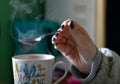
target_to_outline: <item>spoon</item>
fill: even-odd
[[[33,45],[40,42],[41,40],[47,36],[54,34],[56,32],[50,32],[52,33],[48,33],[40,36],[36,38],[23,39],[20,39],[19,41],[24,44],[31,45]]]

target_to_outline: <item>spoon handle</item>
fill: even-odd
[[[56,32],[53,32],[49,33],[42,35],[44,37],[54,34]]]
[[[52,32],[50,33],[49,33],[42,35],[39,37],[35,39],[35,41],[39,41],[45,37],[51,35],[55,33],[56,32]]]

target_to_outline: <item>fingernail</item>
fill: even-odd
[[[55,41],[56,40],[54,36],[52,39],[52,41]]]
[[[64,25],[61,25],[62,30],[64,27]]]
[[[54,41],[57,39],[53,38],[53,42]]]
[[[73,29],[74,28],[74,24],[72,20],[70,24],[71,29]]]
[[[58,31],[56,34],[55,32],[55,36],[58,36],[59,35]]]

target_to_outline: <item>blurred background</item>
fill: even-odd
[[[61,22],[69,18],[73,19],[77,21],[84,26],[97,46],[100,47],[106,47],[111,49],[115,51],[119,54],[120,54],[120,50],[119,29],[120,31],[119,24],[119,18],[120,18],[118,10],[119,10],[119,5],[118,0],[72,0],[0,0],[0,84],[15,84],[13,83],[12,64],[11,57],[16,54],[31,53],[29,52],[23,52],[19,50],[21,50],[21,46],[20,43],[15,41],[15,40],[11,35],[11,28],[14,27],[15,30],[17,23],[14,26],[10,23],[12,22],[16,22],[16,20],[18,20],[22,21],[19,19],[26,20],[26,18],[30,21],[34,19],[39,18],[41,22],[49,26],[44,26],[44,29],[40,30],[40,32],[45,33],[43,32],[47,33],[49,31],[56,31],[60,26]],[[36,6],[32,6],[34,10],[32,14],[30,10],[29,11],[29,6],[24,11],[15,13],[17,9],[16,10],[17,6],[19,8],[21,4],[16,3],[17,2],[15,1],[19,1],[26,4],[34,1],[38,1],[38,3],[36,3]],[[59,56],[60,55],[58,51],[52,50],[54,46],[50,46],[51,44],[46,43],[46,46],[42,46],[45,47],[47,46],[48,50],[49,48],[49,53],[51,53]],[[35,51],[40,48],[38,48],[31,52],[34,53],[43,53],[39,51]],[[49,37],[48,39],[43,42],[46,42],[50,41]],[[43,51],[45,50],[40,50],[44,53],[48,53],[48,51],[46,52]],[[25,13],[31,13],[26,16],[25,15],[24,17]],[[24,28],[20,30],[27,31],[27,28],[24,30]],[[26,48],[25,44],[24,46],[23,44],[22,47]],[[16,33],[16,32],[14,29],[14,32],[12,33]],[[41,46],[41,44],[36,45],[39,46]],[[11,1],[15,3],[10,3]],[[27,46],[27,48],[31,48],[29,47]]]

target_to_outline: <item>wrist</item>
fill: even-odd
[[[97,50],[96,56],[95,57],[91,65],[90,71],[89,74],[87,74],[80,70],[83,70],[76,67],[76,68],[79,70],[76,71],[75,67],[71,66],[71,71],[72,75],[78,79],[79,80],[83,82],[88,82],[92,80],[95,76],[96,75],[98,70],[101,63],[102,58],[101,53],[101,52]],[[78,71],[79,71],[80,74],[78,74]]]

